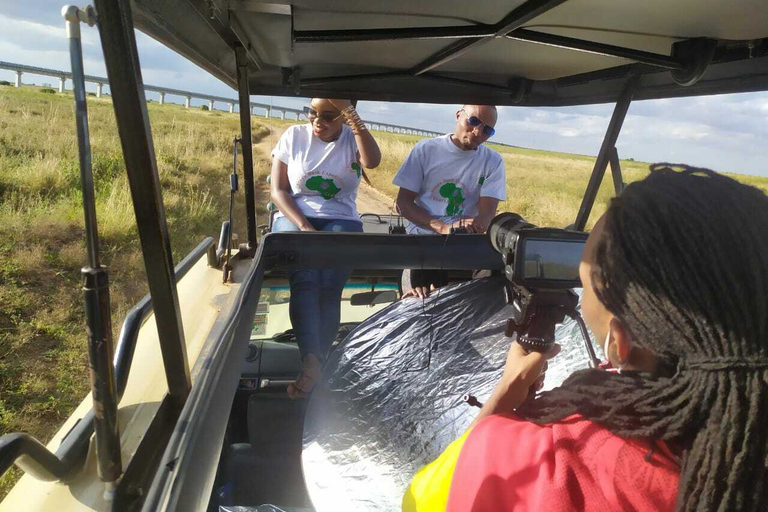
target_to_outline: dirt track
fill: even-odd
[[[360,214],[367,213],[388,214],[394,208],[393,199],[387,196],[363,182],[358,189],[357,203],[357,209]]]

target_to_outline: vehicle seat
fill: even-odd
[[[255,393],[249,398],[247,414],[249,443],[239,443],[231,445],[225,469],[225,480],[228,490],[222,504],[235,504],[243,506],[255,506],[270,502],[283,507],[312,507],[306,491],[301,464],[303,421],[308,400],[291,400],[284,394]]]

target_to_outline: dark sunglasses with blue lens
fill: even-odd
[[[334,122],[338,119],[344,115],[341,112],[337,113],[325,111],[318,112],[314,108],[310,107],[304,107],[304,113],[310,122],[316,118],[318,118],[326,122],[330,123]]]
[[[467,125],[473,128],[483,125],[483,129],[482,130],[483,134],[490,138],[494,136],[495,132],[495,128],[486,124],[479,118],[475,116],[469,116],[463,108],[461,111],[467,118]]]

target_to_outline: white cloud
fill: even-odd
[[[650,161],[680,161],[722,170],[768,175],[768,136],[765,128],[768,121],[768,93],[747,93],[730,95],[633,102],[617,144],[621,157]],[[595,155],[599,149],[613,109],[613,105],[589,105],[565,108],[538,108],[500,107],[495,141],[542,149]],[[0,60],[56,69],[70,70],[68,47],[63,22],[59,14],[60,4],[51,0],[35,0],[33,10],[22,2],[0,0]],[[237,94],[230,87],[144,34],[136,33],[144,83],[235,98]],[[388,103],[363,101],[358,105],[362,116],[370,120],[417,127],[446,133],[452,130],[458,105]],[[98,33],[95,28],[83,28],[83,46],[86,72],[91,75],[106,76]],[[254,97],[252,101],[299,108],[308,102],[302,98]],[[56,83],[56,79],[25,74],[25,82]],[[13,80],[12,72],[0,70],[0,79]]]

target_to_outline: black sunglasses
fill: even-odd
[[[467,123],[470,127],[474,128],[483,124],[483,128],[482,132],[489,138],[494,136],[495,132],[495,128],[486,124],[479,118],[475,116],[469,116],[463,109],[461,110],[467,117]]]
[[[332,112],[318,112],[314,109],[310,107],[304,107],[304,113],[310,121],[315,118],[318,118],[323,121],[331,123],[343,116],[343,113],[339,113],[338,115],[334,115]]]

